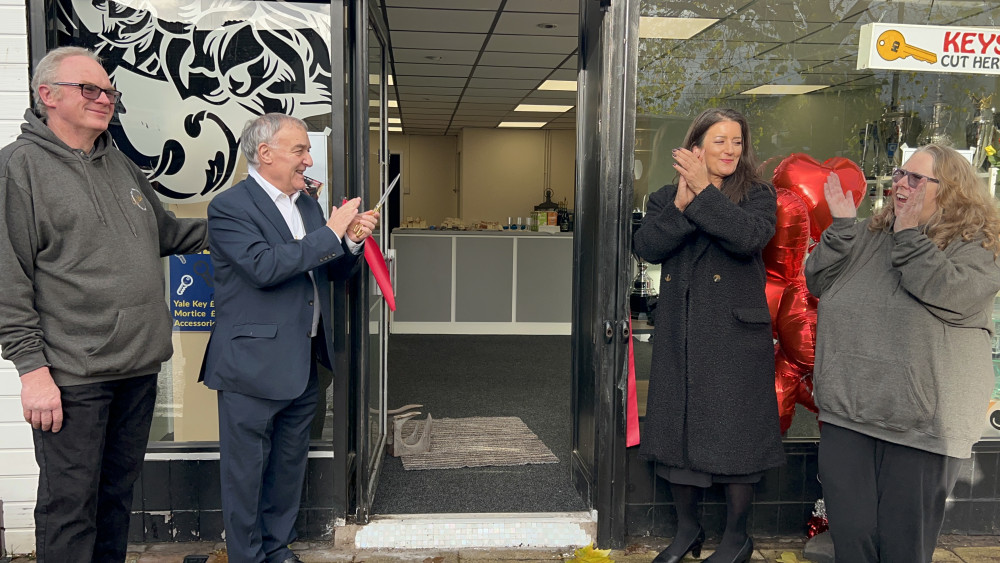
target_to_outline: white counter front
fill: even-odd
[[[539,233],[528,231],[449,231],[396,229],[391,236],[396,256],[395,294],[397,307],[390,325],[392,333],[445,334],[517,334],[570,335],[572,307],[572,233]]]

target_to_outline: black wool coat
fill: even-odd
[[[661,265],[660,292],[655,314],[655,329],[646,416],[639,454],[666,465],[722,475],[744,475],[772,468],[784,462],[776,400],[773,341],[765,292],[766,273],[761,252],[773,235],[776,221],[776,194],[770,186],[757,183],[740,204],[734,204],[714,186],[708,186],[681,212],[674,204],[677,186],[667,185],[650,196],[645,216],[633,239],[634,252],[648,262]]]

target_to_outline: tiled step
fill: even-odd
[[[368,524],[357,528],[353,547],[364,549],[383,548],[423,548],[446,549],[517,547],[526,548],[574,547],[584,546],[594,542],[596,535],[596,512],[558,513],[491,513],[469,514],[428,514],[381,516],[375,518]]]

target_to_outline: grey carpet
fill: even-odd
[[[477,416],[515,416],[521,419],[559,459],[556,464],[470,468],[436,471],[405,471],[399,458],[389,457],[385,459],[373,507],[373,514],[582,511],[587,509],[571,482],[569,461],[571,452],[571,348],[569,336],[391,335],[389,339],[389,407],[394,408],[413,403],[424,404],[420,411],[438,418],[459,418]]]
[[[558,463],[558,459],[518,417],[469,417],[454,419],[447,418],[433,419],[431,426],[431,444],[428,452],[400,456],[405,470],[455,469],[467,467],[508,466],[535,464]],[[420,439],[425,425],[409,419],[402,427],[402,435],[407,438]]]

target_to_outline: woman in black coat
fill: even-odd
[[[672,150],[678,184],[665,186],[650,196],[645,217],[634,237],[634,251],[647,262],[661,264],[660,294],[655,315],[655,330],[646,417],[640,454],[655,462],[657,475],[669,481],[678,516],[678,528],[673,543],[656,557],[655,563],[680,561],[688,551],[699,555],[705,535],[697,516],[701,489],[724,482],[727,496],[727,523],[719,548],[706,562],[747,562],[754,548],[747,529],[754,485],[765,470],[784,463],[774,383],[774,351],[765,290],[766,273],[761,253],[776,229],[776,196],[773,188],[760,179],[745,117],[732,109],[709,109],[697,117],[689,129],[682,148]]]

